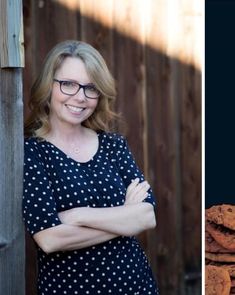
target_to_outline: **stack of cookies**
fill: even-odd
[[[206,295],[235,295],[235,205],[223,204],[225,205],[216,205],[206,210],[205,223],[205,256],[206,260],[205,273]]]

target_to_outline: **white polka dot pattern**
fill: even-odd
[[[98,151],[92,159],[85,163],[80,163],[72,159],[52,144],[46,141],[39,141],[34,138],[26,139],[25,145],[23,215],[27,230],[33,235],[37,232],[61,223],[58,217],[57,212],[79,206],[102,207],[118,206],[124,204],[126,189],[132,179],[138,177],[143,181],[144,177],[138,168],[124,138],[116,134],[103,133],[98,133],[99,143]],[[154,295],[158,293],[147,259],[136,238],[132,237],[120,237],[101,244],[80,250],[53,253],[47,256],[41,249],[38,249],[38,294],[77,294],[81,295],[89,294],[93,295],[98,294],[134,294],[138,295],[149,294]],[[151,188],[145,201],[155,205]]]

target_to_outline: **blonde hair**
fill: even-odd
[[[83,122],[83,125],[96,131],[110,131],[112,119],[117,119],[118,115],[112,110],[116,96],[115,83],[113,78],[101,54],[94,48],[90,45],[84,42],[73,40],[67,40],[56,45],[48,54],[44,62],[42,69],[32,87],[29,103],[29,107],[31,112],[25,123],[25,137],[33,136],[42,138],[49,132],[51,127],[49,122],[50,106],[50,101],[54,74],[61,65],[66,57],[76,57],[81,59],[84,63],[89,76],[101,94],[98,100],[97,106],[93,114]]]

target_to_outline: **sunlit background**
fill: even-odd
[[[58,0],[59,3],[72,10],[79,10],[83,15],[92,19],[110,28],[113,28],[122,34],[132,38],[139,42],[144,43],[171,56],[179,59],[183,62],[194,65],[200,70],[202,66],[203,44],[203,21],[204,1],[200,0],[154,0],[130,0],[126,1],[102,0]],[[45,1],[40,0],[42,7]]]

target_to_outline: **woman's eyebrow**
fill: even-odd
[[[77,80],[68,78],[62,78],[57,80],[66,81],[73,82],[83,85],[90,85],[94,86],[95,84],[93,82],[81,83]]]

